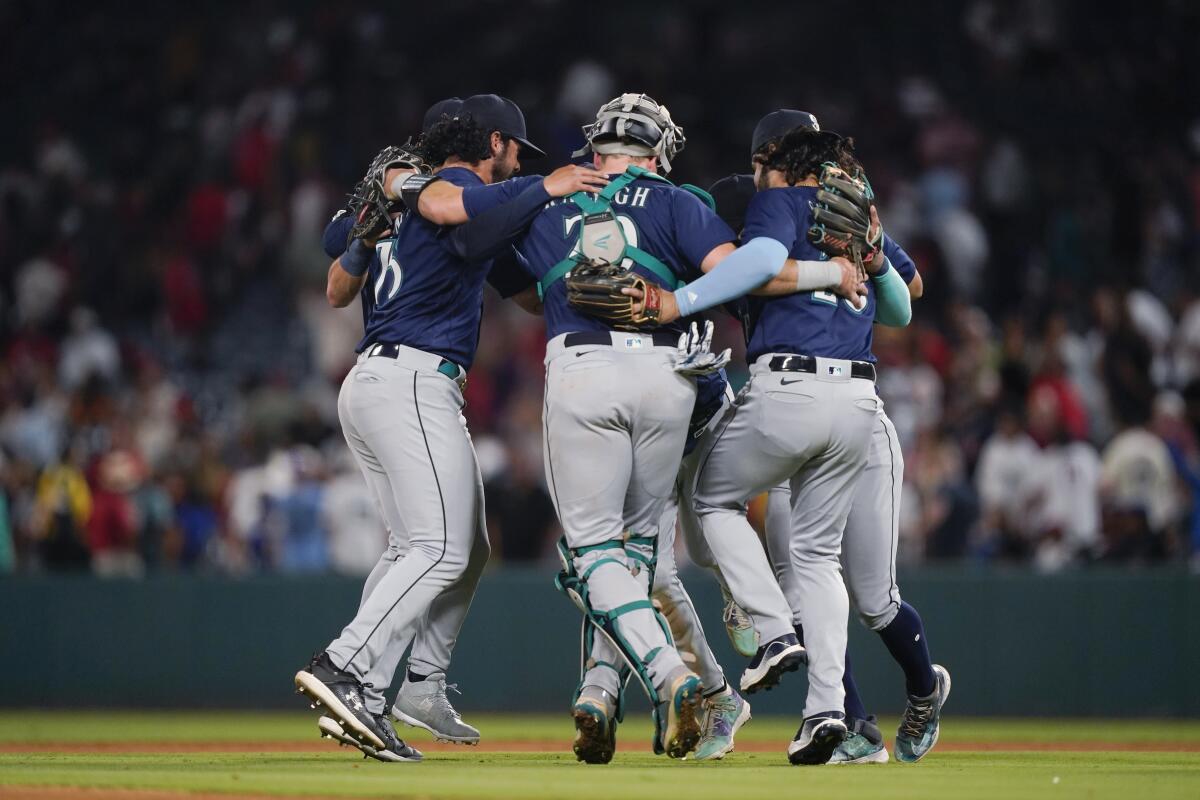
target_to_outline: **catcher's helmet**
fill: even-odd
[[[582,127],[587,143],[572,155],[581,156],[590,151],[603,154],[625,154],[644,157],[657,156],[665,174],[671,170],[670,161],[684,148],[686,141],[682,128],[674,123],[667,108],[645,94],[627,93],[608,102],[598,111],[596,121]]]

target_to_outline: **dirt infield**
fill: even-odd
[[[0,743],[0,754],[43,753],[86,754],[239,753],[257,752],[270,753],[318,753],[331,752],[335,745],[323,741],[300,742],[290,741],[262,742],[216,742],[210,741],[178,742],[133,741],[129,742],[15,743]],[[938,744],[937,750],[947,752],[1017,752],[1028,751],[1051,752],[1200,752],[1200,742],[1183,741],[1106,742],[1102,741],[1062,741],[1035,743],[1003,741],[943,741]],[[411,743],[423,752],[467,751],[488,752],[571,752],[570,742],[558,740],[492,740],[474,747],[413,739]],[[756,741],[739,743],[737,750],[743,752],[768,753],[783,749],[784,744]]]

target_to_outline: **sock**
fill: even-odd
[[[850,656],[848,650],[845,656],[845,667],[843,677],[843,685],[845,693],[844,706],[847,718],[865,720],[869,717],[859,692],[852,672]]]
[[[413,672],[410,667],[407,671],[407,680],[411,683],[420,682],[425,681],[428,677],[428,675],[423,675]]]
[[[804,644],[804,639],[803,626],[796,622],[793,626],[798,641],[801,646],[805,645]]]
[[[921,619],[915,608],[903,602],[898,613],[892,622],[878,632],[893,658],[904,671],[908,696],[926,697],[932,694],[936,687],[936,681]]]
[[[723,679],[721,685],[712,691],[702,692],[702,697],[709,698],[726,693],[730,689],[727,681]]]

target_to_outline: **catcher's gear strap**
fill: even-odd
[[[421,193],[433,183],[442,180],[441,176],[433,175],[412,174],[402,179],[399,194],[405,205],[412,211],[419,213],[418,203]]]
[[[673,185],[669,180],[641,167],[631,165],[623,173],[612,180],[594,199],[588,193],[578,192],[571,195],[566,199],[579,207],[583,215],[578,242],[584,242],[585,228],[588,224],[612,221],[611,201],[615,195],[638,178],[645,178]],[[677,275],[660,259],[624,241],[622,250],[609,263],[618,264],[625,257],[652,273],[667,287],[673,290],[684,285]],[[543,300],[548,289],[584,260],[581,252],[562,260],[548,271],[537,283],[539,298]],[[618,225],[617,230],[623,240],[625,236]]]

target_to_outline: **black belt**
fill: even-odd
[[[400,345],[394,344],[377,343],[366,347],[367,357],[383,357],[396,359],[400,352]],[[437,368],[438,372],[454,380],[458,379],[461,373],[460,367],[447,359],[442,358]]]
[[[575,332],[566,335],[563,342],[564,347],[612,345],[611,333],[603,332]],[[660,333],[647,334],[616,332],[630,336],[651,337],[654,346],[674,347],[678,344],[679,334]]]
[[[771,371],[780,372],[798,372],[816,374],[817,370],[817,360],[814,356],[802,355],[790,355],[786,356],[775,356],[769,361],[768,366]],[[850,377],[875,381],[877,376],[875,365],[869,362],[859,361],[851,361],[851,370]]]

